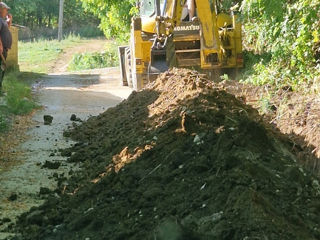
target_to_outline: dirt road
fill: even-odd
[[[88,42],[83,44],[79,44],[65,50],[62,54],[55,62],[50,69],[50,72],[56,72],[54,73],[61,72],[67,72],[68,65],[70,61],[71,61],[74,54],[84,53],[85,52],[87,53],[100,52],[104,50],[106,45],[107,41],[106,39],[92,39],[94,40],[89,40]]]
[[[116,68],[111,68],[71,74],[57,73],[59,74],[51,74],[43,78],[37,86],[39,103],[44,106],[43,110],[37,112],[33,117],[35,124],[28,132],[30,138],[20,146],[18,150],[22,150],[21,163],[14,167],[4,172],[0,172],[0,239],[5,239],[8,235],[6,228],[15,221],[17,216],[31,208],[42,203],[42,196],[47,190],[47,188],[52,189],[56,186],[55,177],[62,174],[67,175],[70,170],[77,166],[66,163],[65,158],[59,153],[59,149],[64,148],[73,144],[65,140],[62,135],[64,129],[71,125],[70,117],[73,113],[84,121],[89,115],[96,115],[104,111],[108,108],[116,105],[130,94],[131,90],[125,87],[120,86],[119,79],[119,70]],[[42,167],[47,160],[50,163],[58,162],[59,168],[55,170]],[[51,125],[44,125],[43,118],[44,115],[52,115],[53,121]]]

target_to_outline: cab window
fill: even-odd
[[[142,0],[140,4],[140,11],[142,16],[148,16],[148,17],[153,15],[155,12],[155,0]]]
[[[155,14],[156,6],[156,0],[142,0],[140,4],[140,8],[141,16],[145,16],[150,17]],[[160,7],[162,14],[163,16],[165,12],[166,2],[168,0],[160,0]]]

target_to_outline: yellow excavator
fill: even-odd
[[[142,0],[137,3],[141,15],[132,19],[130,41],[129,46],[123,46],[119,47],[120,64],[122,75],[122,84],[138,90],[142,89],[148,82],[155,80],[158,75],[172,67],[177,67],[190,68],[205,72],[214,76],[214,73],[224,69],[236,70],[243,67],[241,24],[237,19],[237,14],[232,10],[226,11],[222,11],[221,6],[221,2],[217,0]]]

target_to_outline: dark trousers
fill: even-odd
[[[1,66],[0,68],[0,92],[2,89],[2,85],[5,73],[5,70],[2,70]],[[8,51],[6,50],[4,50],[3,53],[4,58],[7,59],[7,57]],[[0,67],[2,63],[2,58],[0,56]]]

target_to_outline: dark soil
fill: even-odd
[[[72,114],[70,118],[70,121],[77,122],[81,122],[83,121],[74,114]]]
[[[265,87],[257,87],[232,81],[221,83],[221,85],[226,91],[234,95],[240,100],[249,105],[250,105],[259,110],[265,121],[270,123],[284,134],[290,139],[293,151],[295,152],[299,160],[299,162],[318,175],[320,175],[320,129],[319,125],[320,119],[320,107],[318,90],[310,88],[308,93],[293,91],[290,87],[286,87],[276,90]]]
[[[56,161],[54,162],[50,161],[46,161],[42,166],[42,168],[53,169],[57,169],[61,166],[61,162]]]
[[[68,151],[69,161],[81,163],[82,169],[68,180],[60,178],[57,191],[49,195],[48,199],[41,207],[33,209],[28,213],[21,216],[16,227],[21,236],[15,239],[33,240],[84,239],[96,240],[109,239],[113,240],[128,239],[186,240],[199,239],[239,240],[268,239],[283,240],[320,239],[320,184],[308,171],[296,164],[296,157],[287,150],[285,141],[281,140],[264,127],[257,111],[238,100],[232,95],[225,92],[196,72],[175,69],[165,74],[143,91],[131,95],[128,100],[96,117],[92,117],[87,122],[64,134],[79,142]]]
[[[9,201],[16,201],[18,199],[18,195],[16,193],[12,193],[8,198]]]

